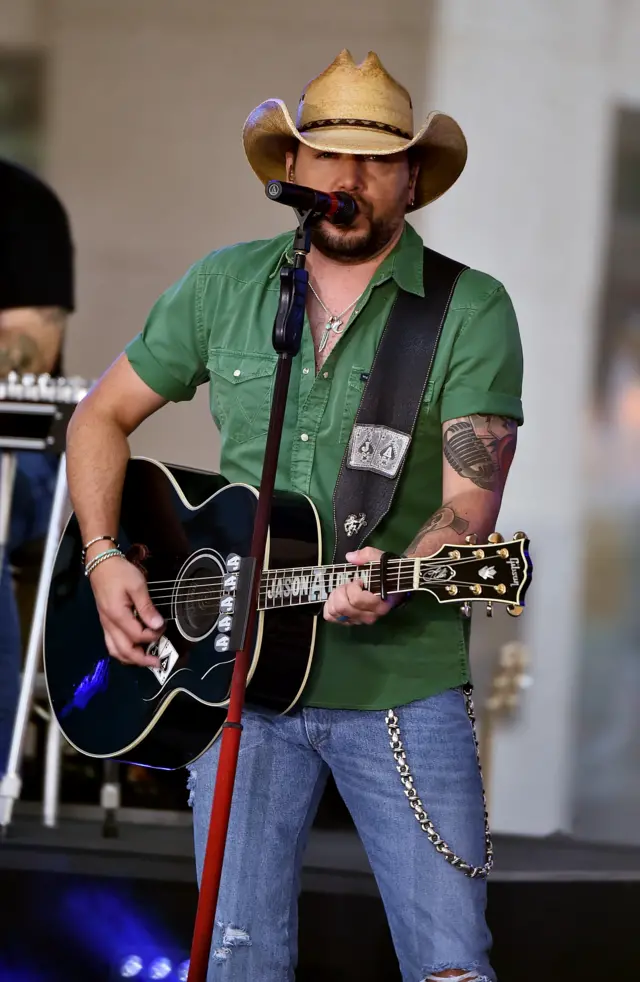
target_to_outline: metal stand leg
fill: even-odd
[[[46,541],[24,667],[23,675],[6,775],[0,784],[0,831],[5,832],[11,820],[14,802],[20,797],[22,780],[19,773],[25,736],[29,718],[40,657],[49,588],[67,506],[66,459],[62,453],[59,463],[56,485]],[[57,790],[55,797],[49,804],[48,818],[53,825],[57,808]],[[47,766],[50,762],[49,743],[54,743],[50,733],[47,748]],[[52,775],[51,788],[58,787]],[[45,788],[49,780],[45,775]],[[58,727],[54,719],[51,725]],[[51,757],[55,747],[51,747]],[[59,767],[59,751],[57,757]]]
[[[2,451],[0,455],[0,571],[4,560],[4,554],[8,545],[9,537],[11,507],[17,462],[14,453],[10,451]]]
[[[50,828],[56,827],[59,796],[62,750],[62,735],[55,716],[51,710],[50,720],[48,724],[45,760],[45,769],[43,785],[43,824]]]
[[[100,802],[103,810],[103,817],[102,835],[106,838],[115,838],[119,836],[118,811],[120,803],[119,763],[112,760],[105,760],[103,767],[103,782],[101,790]]]

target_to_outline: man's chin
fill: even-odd
[[[328,222],[323,222],[312,231],[312,242],[319,251],[332,258],[342,258],[346,260],[366,256],[371,244],[371,231],[370,227],[360,229],[351,227],[344,227],[333,225]]]

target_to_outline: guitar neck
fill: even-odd
[[[345,583],[360,579],[365,589],[375,594],[381,594],[380,569],[379,562],[357,566],[353,564],[336,564],[328,566],[267,570],[263,572],[261,579],[259,609],[264,610],[324,602],[335,588]],[[409,592],[418,588],[419,583],[425,584],[428,574],[429,559],[391,559],[387,564],[386,588],[389,593]]]

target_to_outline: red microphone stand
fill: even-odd
[[[251,547],[251,557],[254,561],[248,613],[242,646],[236,655],[231,685],[228,713],[223,728],[210,822],[192,942],[188,982],[206,982],[207,973],[233,793],[242,728],[241,719],[245,696],[247,676],[251,660],[257,614],[260,583],[268,532],[282,430],[290,377],[292,360],[299,351],[304,321],[308,274],[305,265],[310,246],[310,227],[318,217],[314,212],[296,212],[299,224],[294,241],[294,264],[282,266],[280,273],[280,300],[273,331],[273,345],[278,357],[273,397]]]

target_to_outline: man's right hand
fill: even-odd
[[[114,556],[99,564],[90,575],[90,581],[94,594],[109,654],[124,664],[132,664],[148,668],[159,667],[159,658],[146,654],[147,647],[161,636],[164,625],[163,618],[154,606],[149,595],[146,580],[142,572],[126,559]]]

